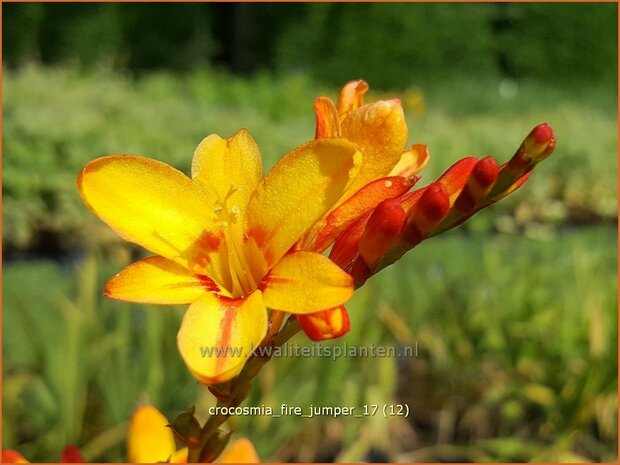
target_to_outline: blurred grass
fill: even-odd
[[[97,156],[121,152],[159,158],[187,172],[194,148],[202,138],[213,132],[229,137],[242,126],[248,128],[259,144],[267,167],[292,148],[314,137],[312,103],[315,97],[324,93],[335,97],[337,89],[324,89],[302,75],[275,76],[264,73],[248,78],[235,77],[226,73],[202,69],[181,76],[158,72],[136,79],[107,70],[85,74],[71,68],[45,68],[33,66],[16,71],[5,70],[3,102],[4,120],[3,157],[3,217],[5,249],[21,250],[54,246],[64,250],[85,245],[85,238],[107,233],[92,216],[86,215],[75,190],[76,174],[86,162]],[[399,96],[404,102],[409,124],[411,142],[428,144],[432,157],[421,184],[428,183],[462,155],[495,155],[499,161],[508,160],[533,125],[546,121],[554,127],[559,142],[555,155],[544,164],[544,175],[536,174],[527,189],[499,205],[476,226],[483,229],[517,229],[532,222],[569,223],[613,222],[617,209],[616,189],[617,183],[616,90],[596,84],[586,90],[525,82],[497,81],[476,83],[461,79],[399,94],[383,91],[380,97]]]
[[[361,288],[351,303],[352,331],[342,340],[329,343],[404,345],[420,344],[420,357],[411,359],[278,359],[267,365],[258,380],[247,405],[340,405],[361,407],[365,404],[408,403],[413,411],[410,419],[384,417],[325,419],[237,417],[231,422],[240,434],[249,436],[257,445],[262,457],[280,460],[364,460],[372,453],[389,460],[490,460],[497,461],[616,460],[617,371],[616,256],[617,243],[614,228],[590,228],[557,234],[552,241],[519,237],[453,234],[435,238]],[[33,460],[50,460],[67,441],[84,446],[90,460],[124,460],[123,426],[137,402],[148,399],[172,417],[196,401],[203,414],[212,397],[195,383],[179,361],[174,339],[183,309],[143,307],[104,300],[101,296],[103,281],[124,264],[102,261],[93,254],[72,270],[46,261],[18,263],[4,267],[4,340],[4,447],[16,447]],[[309,343],[302,336],[294,342]]]
[[[308,461],[346,460],[464,461],[468,460],[615,461],[617,452],[617,296],[616,190],[617,157],[615,90],[596,85],[584,90],[531,82],[473,82],[457,79],[399,94],[406,108],[412,143],[428,143],[432,158],[420,184],[426,184],[461,156],[493,154],[501,161],[508,159],[533,125],[545,121],[553,125],[559,142],[556,153],[540,167],[522,191],[475,217],[464,230],[431,240],[360,289],[350,306],[353,330],[344,339],[330,344],[419,344],[421,355],[415,359],[277,359],[261,373],[248,405],[360,405],[389,402],[409,402],[413,417],[355,419],[235,418],[232,423],[255,442],[263,459]],[[183,309],[137,306],[102,299],[103,282],[136,255],[82,206],[74,186],[78,170],[93,157],[113,153],[137,153],[163,160],[188,172],[192,152],[200,139],[213,132],[228,136],[245,126],[255,136],[267,167],[293,147],[313,137],[312,100],[320,94],[335,96],[337,89],[325,89],[302,75],[235,77],[212,70],[197,70],[182,76],[156,72],[138,79],[106,70],[84,74],[72,68],[29,67],[5,72],[3,84],[3,240],[5,257],[3,283],[3,447],[15,447],[32,460],[54,460],[66,442],[78,443],[90,460],[124,460],[124,428],[134,406],[148,399],[171,418],[196,401],[202,415],[213,398],[188,375],[177,353],[175,338]],[[48,253],[53,246],[63,262],[19,261],[20,251]],[[377,88],[374,95],[383,98],[394,94]],[[600,226],[576,229],[581,224]]]

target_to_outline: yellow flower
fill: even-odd
[[[213,134],[201,141],[194,154],[191,178],[162,162],[134,155],[117,155],[100,158],[89,163],[79,175],[78,188],[85,203],[124,239],[139,244],[156,255],[132,264],[110,279],[105,288],[105,296],[120,300],[156,304],[190,304],[178,334],[178,348],[190,372],[203,383],[212,384],[226,381],[237,375],[252,352],[266,335],[268,323],[267,308],[300,314],[311,313],[343,304],[353,293],[352,278],[326,257],[316,252],[290,250],[304,233],[329,211],[357,179],[359,171],[364,169],[360,153],[354,144],[342,139],[313,140],[289,152],[263,179],[260,152],[247,130],[242,130],[227,140]]]
[[[145,405],[137,408],[131,418],[127,440],[129,463],[158,463],[162,462],[179,463],[187,463],[188,448],[176,449],[174,435],[168,424],[167,418],[151,405]],[[214,462],[220,463],[259,463],[260,461],[253,445],[248,439],[243,438],[234,442],[224,450]]]

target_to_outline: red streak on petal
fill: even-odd
[[[293,281],[293,279],[283,276],[268,275],[259,283],[258,290],[265,291],[270,285],[277,284],[285,284],[289,283]]]
[[[265,229],[259,226],[255,226],[250,229],[248,235],[253,238],[258,246],[262,248],[267,244],[270,235],[268,233]]]
[[[195,276],[197,277],[203,287],[210,292],[217,292],[220,290],[218,285],[209,277],[205,275],[196,274]]]
[[[220,299],[224,315],[220,323],[220,328],[221,334],[217,344],[218,347],[224,349],[229,346],[231,337],[233,323],[237,308],[233,303],[241,299],[233,299],[221,296]],[[226,358],[225,356],[218,355],[216,363],[216,372],[222,371],[221,370]],[[223,354],[228,352],[219,352]]]
[[[223,234],[220,230],[216,233],[210,231],[204,231],[198,240],[198,245],[201,250],[207,252],[215,252],[219,250],[219,247],[223,239]]]

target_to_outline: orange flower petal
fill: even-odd
[[[465,186],[472,171],[478,162],[477,157],[466,157],[459,160],[446,170],[437,181],[443,185],[447,190],[451,206],[453,205],[461,191]]]
[[[254,194],[248,207],[248,234],[263,251],[267,267],[273,266],[309,228],[334,206],[348,187],[358,171],[361,155],[350,142],[340,139],[318,139],[305,144],[290,152],[272,168]]]
[[[350,329],[350,322],[348,314],[345,307],[341,305],[337,307],[310,314],[302,315],[298,315],[300,326],[307,336],[314,341],[320,341],[332,339],[340,337],[347,333]]]
[[[414,175],[424,169],[430,159],[430,155],[426,145],[420,144],[414,144],[400,155],[400,159],[392,169],[389,174],[391,176],[398,176],[409,177]]]
[[[323,252],[347,226],[363,215],[371,211],[384,200],[397,197],[410,189],[418,179],[395,176],[374,181],[365,186],[336,208],[314,226],[307,234],[303,249],[319,252]]]
[[[325,256],[316,253],[301,251],[286,255],[270,272],[261,283],[264,295],[265,304],[270,308],[298,314],[310,313],[340,305],[350,298],[353,293],[353,282],[350,276]]]
[[[398,100],[391,100],[387,101],[380,101],[360,107],[347,116],[341,123],[341,136],[356,144],[364,156],[360,172],[344,196],[343,201],[363,186],[374,180],[387,176],[399,160],[408,136],[402,106]]]
[[[318,97],[314,103],[314,107],[316,122],[315,139],[330,137],[339,137],[340,130],[337,110],[333,102],[328,97]]]
[[[344,85],[339,95],[337,106],[338,112],[343,119],[346,115],[356,110],[364,104],[364,96],[369,89],[368,84],[362,80],[353,80]]]
[[[187,463],[188,453],[188,448],[185,447],[176,451],[172,454],[170,458],[169,463]]]
[[[177,338],[178,347],[182,357],[190,372],[200,381],[206,384],[215,384],[229,380],[238,374],[253,351],[260,343],[267,331],[267,313],[261,291],[258,290],[241,298],[230,298],[208,293],[193,303],[185,314]]]
[[[129,265],[120,272],[108,280],[104,290],[104,295],[110,298],[125,301],[154,304],[169,305],[189,304],[201,297],[206,292],[216,292],[220,290],[216,283],[207,276],[195,274],[174,262],[163,257],[155,256],[141,260]]]
[[[11,449],[2,449],[2,463],[30,463],[19,453]]]
[[[173,433],[168,426],[168,421],[155,407],[148,405],[144,405],[135,410],[130,421],[128,435],[128,458],[130,463],[150,463],[165,462],[175,453],[176,449]]]
[[[340,267],[350,273],[352,265],[359,255],[359,242],[364,232],[372,212],[368,212],[350,225],[338,236],[329,254],[329,258]]]
[[[245,438],[243,438],[235,441],[224,451],[216,461],[216,463],[260,463],[260,460],[256,451],[251,441]]]
[[[103,157],[90,162],[82,171],[78,179],[78,188],[85,203],[124,239],[136,243],[157,254],[165,257],[195,272],[207,274],[221,284],[224,280],[218,251],[223,239],[212,222],[215,214],[210,208],[210,199],[181,172],[164,163],[143,157],[126,155]]]

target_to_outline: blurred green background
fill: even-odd
[[[616,461],[617,447],[617,4],[3,4],[3,446],[17,449],[31,460],[55,461],[66,442],[80,445],[89,461],[125,461],[125,426],[134,407],[149,400],[171,418],[195,402],[203,415],[212,401],[209,393],[189,376],[177,354],[175,339],[183,309],[131,305],[102,299],[104,280],[143,253],[120,240],[82,205],[74,183],[81,166],[98,155],[137,152],[188,170],[193,149],[204,136],[214,132],[226,137],[245,126],[256,137],[267,168],[286,152],[314,136],[312,102],[317,95],[336,96],[341,84],[362,77],[371,84],[371,99],[395,96],[403,100],[412,142],[429,144],[432,159],[419,184],[425,185],[461,156],[490,154],[505,162],[533,126],[544,121],[553,126],[559,143],[554,155],[543,163],[522,190],[472,219],[467,225],[426,242],[369,282],[351,301],[352,332],[332,344],[419,345],[420,356],[412,359],[278,359],[267,365],[256,382],[247,405],[346,405],[409,403],[411,417],[313,418],[236,417],[231,423],[240,435],[251,438],[264,461]]]

